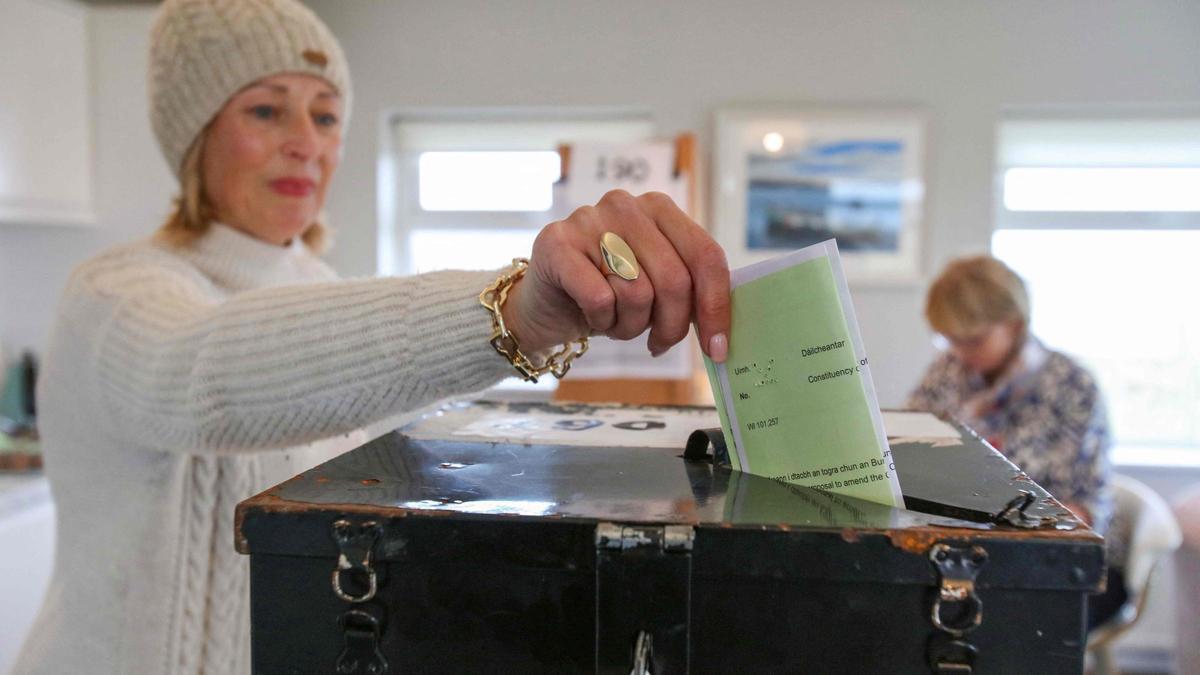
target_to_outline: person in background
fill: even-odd
[[[930,327],[945,340],[947,349],[935,359],[908,400],[907,407],[960,422],[975,431],[1100,534],[1106,533],[1115,503],[1109,491],[1111,440],[1104,401],[1093,375],[1067,355],[1047,348],[1029,331],[1030,300],[1023,280],[1001,261],[989,256],[972,256],[951,261],[931,285],[926,298],[925,315]],[[1110,596],[1124,589],[1118,571],[1110,570],[1109,593],[1090,602],[1090,623],[1094,626],[1121,604]]]
[[[491,386],[509,375],[551,365],[561,373],[589,334],[631,339],[649,330],[649,349],[658,354],[684,338],[694,321],[705,353],[722,362],[728,349],[729,273],[722,248],[664,195],[615,192],[540,231],[529,260],[491,271],[431,273],[408,278],[340,280],[318,256],[329,235],[318,219],[339,158],[352,98],[347,62],[337,41],[315,14],[294,0],[166,0],[152,27],[149,78],[152,127],[182,194],[158,234],[100,254],[73,272],[61,300],[37,390],[46,469],[57,508],[57,554],[51,586],[15,669],[15,673],[249,673],[248,562],[234,551],[233,517],[236,503],[365,441],[358,429],[397,414]]]

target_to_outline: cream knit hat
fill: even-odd
[[[351,96],[350,77],[345,56],[330,30],[308,9],[294,0],[165,0],[152,26],[148,77],[151,122],[160,147],[173,173],[179,178],[184,155],[204,126],[216,115],[231,96],[260,78],[283,72],[307,73],[322,77],[334,86],[344,101],[343,124],[349,119]]]

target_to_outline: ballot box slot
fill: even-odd
[[[940,479],[945,474],[938,468],[946,454],[929,448],[912,449],[901,444],[895,451],[905,508],[930,515],[1022,529],[1060,528],[1068,523],[1058,516],[1065,510],[1043,492],[1038,494],[1030,481],[1011,464],[1011,479],[1007,485],[988,484],[985,494],[978,489],[958,492],[955,500],[949,500]],[[729,468],[730,463],[726,441],[720,427],[693,430],[686,443],[683,458],[689,462],[709,462],[715,467]],[[1004,462],[1003,458],[984,454],[978,460],[986,462]],[[932,498],[931,477],[937,479],[938,498]],[[963,457],[956,457],[956,463],[962,463]]]

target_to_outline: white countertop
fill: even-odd
[[[26,510],[40,506],[51,502],[51,493],[48,481],[42,471],[22,473],[0,473],[0,519],[6,518]]]

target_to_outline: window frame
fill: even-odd
[[[377,273],[384,275],[412,274],[416,269],[408,243],[414,230],[535,230],[562,216],[553,207],[548,211],[424,211],[419,203],[419,156],[426,151],[502,150],[511,151],[558,149],[564,134],[570,136],[569,141],[601,140],[621,142],[642,140],[653,137],[655,130],[654,116],[645,108],[609,106],[605,107],[525,107],[415,108],[394,110],[383,120],[381,149],[378,161],[378,190]],[[527,140],[509,141],[503,133],[482,140],[452,137],[456,128],[469,137],[472,130],[509,126],[513,136],[536,136],[539,125],[545,129],[544,138],[559,138],[549,147],[550,141],[534,146]],[[405,138],[406,125],[416,128],[412,136],[419,136],[422,129],[430,133],[418,138]]]

